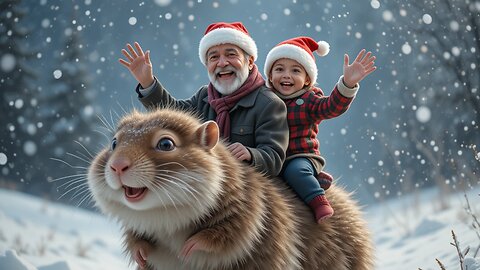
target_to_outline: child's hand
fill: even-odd
[[[366,50],[362,49],[359,53],[354,61],[350,66],[349,62],[349,58],[348,54],[345,54],[344,59],[343,73],[344,77],[343,79],[346,86],[352,89],[358,83],[375,70],[374,61],[377,58],[374,56],[370,56],[372,55],[371,51],[365,54]]]
[[[147,50],[145,54],[137,41],[134,44],[137,50],[137,51],[129,44],[126,45],[130,53],[123,49],[122,48],[122,53],[128,60],[127,62],[123,59],[119,59],[120,63],[129,69],[132,74],[144,89],[145,88],[149,87],[154,81],[153,73],[152,69],[152,65],[150,61],[150,51]]]

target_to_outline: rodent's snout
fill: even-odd
[[[111,162],[110,166],[111,170],[119,176],[126,172],[131,166],[131,162],[129,159],[125,158],[116,158]]]

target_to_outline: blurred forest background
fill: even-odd
[[[341,117],[321,123],[319,135],[321,150],[327,161],[326,170],[338,178],[337,183],[356,193],[356,197],[364,204],[371,204],[390,198],[412,193],[424,188],[438,187],[440,197],[449,191],[466,189],[479,183],[480,155],[477,147],[480,143],[480,0],[411,0],[383,1],[373,0],[319,1],[285,0],[272,1],[208,0],[185,1],[157,0],[136,1],[1,0],[0,5],[0,187],[14,189],[69,203],[81,203],[85,169],[92,155],[111,141],[103,135],[102,120],[111,122],[134,107],[142,109],[134,92],[135,80],[118,61],[125,44],[139,41],[145,49],[151,50],[154,72],[176,98],[189,98],[200,86],[208,83],[207,72],[198,59],[198,44],[208,24],[218,21],[243,21],[259,48],[258,67],[262,70],[267,52],[280,41],[300,34],[331,43],[331,52],[324,58],[317,57],[320,86],[328,95],[342,72],[343,54],[348,53],[352,59],[363,47],[377,55],[378,70],[361,83],[361,88],[350,109]]]

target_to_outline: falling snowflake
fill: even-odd
[[[133,26],[134,25],[137,23],[137,18],[135,17],[131,17],[128,19],[128,23]]]
[[[6,164],[8,160],[6,154],[2,153],[0,153],[0,165],[4,165]]]
[[[429,108],[425,106],[420,106],[416,111],[416,117],[419,122],[424,123],[428,122],[431,118],[431,112]]]
[[[157,0],[153,1],[159,6],[164,7],[168,6],[172,1],[170,0]]]
[[[10,72],[14,69],[16,64],[16,60],[14,56],[12,54],[8,54],[8,53],[4,55],[3,55],[0,61],[1,61],[0,64],[2,71],[4,71],[6,73]]]
[[[56,79],[60,79],[62,76],[62,71],[57,69],[57,71],[56,69],[53,73],[54,78]]]

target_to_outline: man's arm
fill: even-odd
[[[281,171],[286,155],[286,151],[288,146],[289,134],[287,119],[287,110],[283,101],[272,93],[273,98],[264,106],[259,115],[255,128],[255,138],[256,148],[247,147],[252,156],[252,165],[260,171],[265,173],[270,176],[277,176]]]
[[[149,87],[144,90],[140,84],[137,85],[136,90],[138,97],[140,101],[148,110],[152,110],[159,107],[163,108],[168,107],[173,108],[179,108],[185,110],[196,110],[198,105],[198,97],[201,89],[193,96],[189,99],[183,100],[178,100],[173,97],[163,86],[158,80],[157,78],[154,78],[154,83]]]

